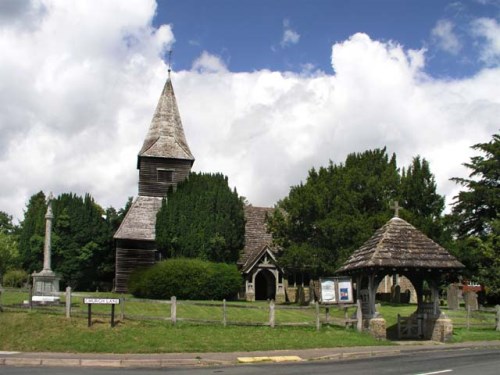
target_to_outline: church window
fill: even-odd
[[[163,183],[172,183],[173,181],[174,174],[174,170],[168,169],[157,169],[157,181]]]

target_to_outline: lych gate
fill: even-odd
[[[376,309],[375,304],[376,291],[381,280],[388,274],[397,274],[405,276],[412,282],[417,294],[417,309],[413,315],[399,321],[399,334],[405,338],[421,338],[439,341],[446,341],[450,339],[452,334],[452,322],[439,310],[439,284],[444,275],[458,270],[464,267],[459,261],[444,249],[408,223],[398,217],[394,217],[380,229],[354,253],[349,258],[339,270],[340,274],[351,275],[356,283],[357,297],[362,303],[363,320],[364,328],[370,331],[375,337],[386,338],[386,321]]]

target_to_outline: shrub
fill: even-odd
[[[168,299],[173,296],[180,299],[203,300],[220,300],[234,297],[239,290],[242,282],[241,276],[235,265],[209,262],[198,259],[177,258],[160,262],[149,268],[136,270],[130,277],[128,287],[130,292],[136,297],[158,299]]]
[[[7,287],[11,287],[20,288],[24,286],[28,281],[29,280],[29,276],[27,272],[23,270],[9,270],[11,271],[7,271],[3,277],[3,285]]]

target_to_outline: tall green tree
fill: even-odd
[[[328,167],[322,167],[317,171],[312,168],[305,183],[291,188],[289,195],[278,203],[278,208],[269,223],[274,239],[284,250],[279,262],[291,272],[307,272],[313,276],[333,272],[347,257],[354,249],[371,236],[376,229],[385,223],[391,216],[389,202],[398,198],[399,177],[395,155],[389,156],[383,148],[348,155],[344,164],[335,165],[331,162]]]
[[[500,134],[494,134],[490,142],[473,145],[472,148],[481,154],[472,157],[470,163],[463,164],[472,171],[468,178],[453,178],[452,180],[462,185],[465,189],[459,193],[453,207],[452,213],[459,219],[457,223],[457,234],[461,237],[472,235],[482,236],[486,235],[492,231],[491,223],[498,218],[500,206]]]
[[[24,219],[20,222],[19,237],[19,253],[23,269],[29,273],[42,270],[43,261],[43,253],[45,226],[45,216],[47,207],[45,194],[41,191],[31,196],[24,214]]]
[[[438,194],[434,175],[430,172],[430,166],[427,160],[418,156],[413,159],[411,166],[402,169],[400,192],[400,202],[403,208],[401,215],[402,217],[434,240],[441,243],[449,241],[444,230],[442,215],[445,205],[445,201],[444,197]]]
[[[278,203],[278,208],[269,222],[270,228],[276,243],[284,249],[278,261],[290,273],[306,273],[313,277],[333,273],[351,253],[365,241],[394,214],[390,204],[396,200],[402,202],[404,209],[401,215],[418,228],[437,240],[442,236],[441,214],[444,207],[444,198],[437,194],[435,181],[427,161],[418,157],[414,158],[412,164],[400,174],[398,169],[395,155],[389,156],[384,148],[349,154],[344,163],[311,170],[305,183],[292,187],[288,196]]]
[[[458,193],[449,219],[453,226],[457,239],[454,249],[455,255],[467,266],[464,276],[485,285],[487,303],[500,303],[500,219],[499,215],[500,203],[500,134],[494,134],[490,142],[477,144],[471,147],[481,154],[472,157],[470,163],[463,164],[472,171],[467,179],[463,178],[452,178],[466,189]]]
[[[243,248],[245,224],[243,208],[243,198],[239,197],[236,190],[232,191],[229,187],[227,177],[220,174],[191,173],[185,181],[180,183],[175,191],[171,189],[168,193],[157,216],[156,231],[156,241],[163,254],[167,257],[180,257],[197,258],[217,262],[234,262],[238,259],[240,250]]]

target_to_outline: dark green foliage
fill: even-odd
[[[436,184],[434,176],[431,172],[429,164],[426,160],[418,156],[413,159],[412,164],[406,169],[403,168],[401,179],[400,192],[400,203],[403,208],[400,216],[407,221],[419,229],[432,239],[440,243],[446,242],[450,240],[443,231],[442,213],[444,209],[445,203],[444,197],[440,196],[436,191]]]
[[[269,223],[274,239],[284,250],[278,262],[290,273],[306,273],[313,277],[331,274],[338,268],[347,257],[393,216],[393,211],[390,207],[391,201],[400,200],[405,208],[402,216],[409,217],[410,222],[430,236],[433,230],[438,236],[441,232],[440,215],[444,206],[444,199],[435,192],[436,186],[427,161],[415,158],[412,165],[400,176],[395,155],[388,157],[385,148],[348,155],[344,164],[335,165],[331,162],[328,167],[310,171],[306,183],[292,187],[288,196],[278,203],[280,210],[276,210]]]
[[[45,195],[41,190],[40,192],[32,196],[29,201],[24,216],[24,220],[20,223],[19,242],[19,252],[22,263],[22,268],[29,273],[42,270],[43,260],[43,253],[45,226],[45,220],[46,208]]]
[[[12,219],[13,220],[12,216],[2,211],[0,211],[0,232],[11,234],[12,234],[15,228],[15,224],[14,226]]]
[[[204,300],[219,300],[233,298],[240,289],[242,281],[241,276],[235,265],[230,265],[222,263],[214,263],[197,259],[177,258],[160,262],[149,268],[135,271],[129,280],[128,289],[135,297],[158,299],[168,299],[174,295],[179,299]]]
[[[236,192],[229,189],[227,177],[220,174],[191,173],[188,179],[178,185],[176,191],[170,190],[157,216],[156,233],[156,241],[160,249],[166,257],[171,258],[179,257],[198,258],[218,262],[236,262],[244,243],[244,222],[243,201]]]
[[[491,304],[500,303],[500,220],[499,216],[500,200],[500,135],[495,134],[490,142],[471,146],[475,150],[480,151],[481,155],[472,157],[471,162],[464,165],[471,169],[470,179],[454,178],[453,180],[463,185],[467,189],[460,192],[456,198],[449,220],[457,238],[454,248],[454,253],[467,267],[463,276],[486,286],[486,301]]]
[[[3,279],[3,285],[6,287],[20,288],[24,286],[28,282],[29,278],[29,276],[26,271],[22,270],[9,270],[4,274]]]
[[[491,225],[492,221],[499,218],[500,202],[500,134],[495,134],[490,142],[473,145],[473,149],[479,151],[482,155],[472,157],[470,163],[463,164],[471,170],[470,179],[458,178],[451,179],[463,186],[467,189],[460,192],[454,205],[453,210],[453,214],[458,218],[457,223],[457,234],[461,237],[469,235],[477,235],[481,236],[486,235],[492,230]]]
[[[12,217],[4,212],[0,211],[0,278],[7,270],[19,267],[20,265],[17,236],[15,233],[15,227],[12,222]]]
[[[81,197],[71,193],[65,193],[53,200],[52,206],[54,215],[52,233],[52,269],[62,277],[61,284],[70,286],[74,289],[82,290],[111,289],[114,272],[114,260],[115,254],[112,236],[118,227],[126,212],[127,207],[119,212],[111,208],[105,211],[99,206],[89,194]],[[23,268],[30,273],[42,270],[45,229],[45,217],[47,206],[43,191],[31,197],[23,221],[20,226],[19,235],[19,250]]]

